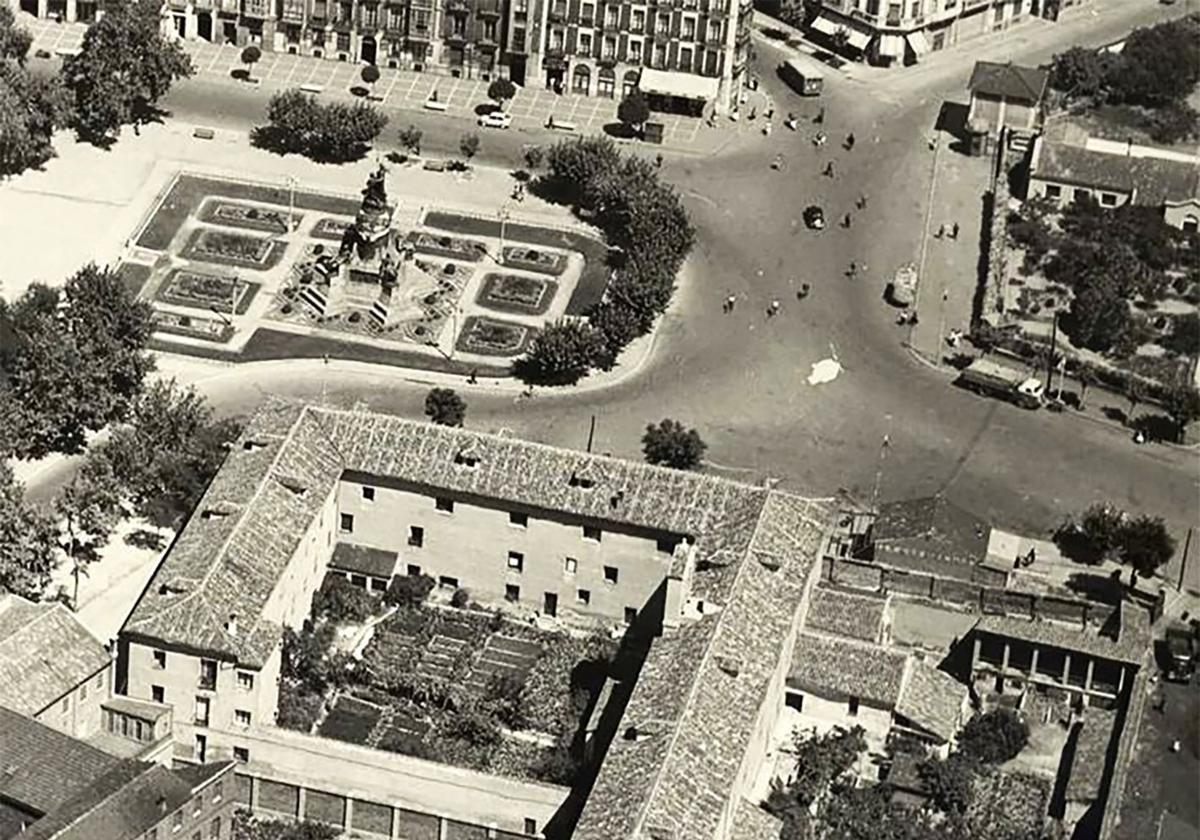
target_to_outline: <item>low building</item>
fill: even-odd
[[[1044,116],[1045,98],[1049,74],[1045,69],[1014,64],[979,61],[975,65],[968,83],[970,102],[967,121],[968,131],[972,134],[985,134],[996,137],[1005,128],[1023,135],[1032,135],[1040,130]]]
[[[941,495],[900,501],[881,505],[868,535],[869,558],[881,567],[1001,587],[1007,585],[1010,569],[997,567],[989,559],[988,551],[990,524],[956,505]]]
[[[397,572],[399,561],[399,554],[394,551],[339,542],[335,547],[329,562],[329,573],[342,575],[353,584],[374,593],[385,592],[392,578]]]
[[[1107,209],[1131,204],[1160,210],[1166,223],[1187,233],[1196,233],[1200,228],[1200,157],[1158,148],[1089,137],[1079,143],[1041,137],[1035,140],[1029,162],[1027,198],[1043,198],[1056,202],[1067,202],[1091,199]]]
[[[110,670],[113,659],[103,644],[91,634],[66,606],[58,602],[35,603],[13,594],[0,595],[0,704],[74,737],[86,738],[101,730],[101,705],[111,695]]]

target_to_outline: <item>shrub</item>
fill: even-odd
[[[964,754],[990,764],[1001,763],[1015,757],[1028,742],[1029,728],[1016,711],[1004,707],[1000,707],[975,717],[967,723],[959,737],[960,747]]]
[[[343,577],[332,575],[326,577],[312,599],[312,615],[319,619],[323,618],[335,623],[360,623],[374,613],[378,605],[377,600],[364,589],[354,585]]]
[[[644,457],[648,463],[662,465],[678,469],[692,469],[700,465],[706,446],[695,429],[687,429],[679,422],[668,418],[663,420],[657,425],[648,425],[642,440]]]
[[[441,425],[456,426],[462,426],[467,406],[464,400],[452,389],[436,387],[427,392],[424,407],[425,413],[433,423]]]
[[[383,598],[385,604],[408,608],[416,607],[423,603],[436,584],[434,579],[427,575],[406,576],[396,575],[392,580]]]
[[[465,588],[460,587],[455,590],[450,601],[451,606],[458,608],[466,608],[470,601],[469,591]]]

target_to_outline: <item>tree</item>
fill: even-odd
[[[56,525],[47,514],[24,501],[22,486],[14,479],[12,469],[0,458],[0,591],[9,591],[26,598],[38,599],[48,583],[57,558],[58,547]]]
[[[1200,114],[1186,102],[1174,102],[1149,112],[1146,118],[1145,125],[1154,141],[1161,144],[1172,145],[1191,140],[1200,132]]]
[[[524,159],[527,166],[530,170],[535,171],[541,167],[545,159],[545,153],[541,146],[529,146],[524,153]]]
[[[1130,407],[1127,423],[1132,424],[1137,406],[1144,400],[1145,394],[1144,387],[1140,380],[1130,376],[1127,382],[1125,389],[1125,396],[1129,403]]]
[[[55,155],[51,141],[54,131],[66,125],[70,117],[69,95],[56,77],[30,73],[14,58],[0,58],[0,177],[18,174],[30,168],[40,167]],[[16,49],[5,45],[0,41],[0,49]],[[0,40],[5,36],[0,26]]]
[[[362,81],[369,86],[371,92],[369,97],[374,98],[374,92],[375,86],[381,77],[381,72],[376,64],[368,64],[363,67],[360,74]]]
[[[614,171],[620,165],[620,155],[612,139],[601,136],[591,136],[558,141],[547,150],[546,161],[551,178],[556,182],[569,202],[591,210],[585,199],[593,182],[599,177]]]
[[[433,589],[436,584],[433,578],[427,575],[396,575],[391,581],[383,598],[385,604],[398,606],[404,608],[413,608],[419,606]]]
[[[1191,356],[1200,355],[1200,313],[1190,312],[1171,318],[1171,331],[1161,342],[1164,347],[1171,352],[1183,356]]]
[[[274,94],[268,104],[267,125],[256,128],[253,133],[253,143],[281,153],[299,153],[321,162],[345,162],[359,159],[387,125],[387,117],[372,106],[364,102],[320,104],[314,97],[295,88]]]
[[[74,95],[75,127],[82,139],[102,145],[114,142],[122,126],[131,123],[134,128],[157,117],[157,104],[176,80],[192,76],[194,69],[188,56],[178,44],[165,38],[160,31],[160,5],[152,0],[120,0],[106,8],[105,15],[87,29],[78,54],[66,60],[62,72],[66,85]]]
[[[988,764],[1002,763],[1016,756],[1028,742],[1029,728],[1018,713],[1005,707],[998,707],[993,710],[973,717],[965,726],[959,738],[960,749],[965,754]]]
[[[1176,425],[1176,442],[1182,442],[1187,425],[1200,418],[1200,392],[1196,387],[1185,381],[1176,381],[1167,388],[1163,403],[1168,415]]]
[[[498,78],[491,82],[487,90],[487,95],[489,99],[497,103],[502,110],[506,102],[514,98],[517,92],[515,84],[511,80],[504,78]]]
[[[645,123],[650,119],[651,113],[648,103],[643,93],[635,87],[629,94],[622,99],[618,106],[617,114],[618,120],[640,136],[642,135]]]
[[[286,820],[276,820],[253,816],[249,811],[239,809],[234,813],[231,840],[336,840],[341,834],[340,829],[328,824],[316,822]]]
[[[527,384],[560,385],[574,384],[587,375],[588,370],[606,358],[607,348],[603,336],[593,327],[580,321],[567,321],[550,325],[542,329],[534,338],[526,354],[514,364],[514,373]]]
[[[793,781],[785,785],[774,781],[765,808],[785,822],[782,837],[798,839],[808,836],[809,810],[818,799],[826,795],[832,785],[844,776],[853,766],[859,755],[866,750],[865,732],[860,726],[849,730],[837,727],[822,735],[806,732],[797,733],[792,741],[795,760]]]
[[[312,597],[311,614],[316,620],[326,620],[336,624],[347,623],[360,624],[375,612],[379,602],[363,588],[355,585],[344,577],[330,575],[326,577]]]
[[[677,469],[695,469],[701,462],[706,446],[695,429],[687,429],[680,423],[669,418],[663,420],[657,425],[648,425],[642,439],[644,457],[648,463],[668,466]]]
[[[261,59],[262,55],[261,49],[257,46],[252,44],[245,47],[241,53],[241,61],[246,67],[246,77],[247,81],[251,80],[251,73],[253,65]]]
[[[453,389],[445,388],[433,388],[427,394],[425,401],[425,413],[435,424],[453,426],[462,426],[466,410],[466,403]]]
[[[1151,27],[1136,29],[1128,36],[1121,53],[1121,72],[1113,77],[1113,100],[1154,108],[1185,99],[1200,80],[1200,57],[1194,47],[1200,36],[1200,29],[1195,22],[1186,20],[1168,21]]]
[[[1113,69],[1114,63],[1110,53],[1098,51],[1092,48],[1075,46],[1062,53],[1055,55],[1052,63],[1048,81],[1051,87],[1066,94],[1070,98],[1089,98],[1100,102],[1106,97],[1110,74]]]
[[[1127,334],[1133,325],[1128,304],[1112,284],[1102,280],[1076,294],[1066,315],[1059,323],[1075,345],[1102,352],[1109,350]]]
[[[1176,545],[1175,541],[1170,535],[1162,518],[1143,515],[1128,520],[1122,526],[1119,534],[1120,558],[1122,562],[1134,568],[1138,574],[1148,577],[1169,560],[1174,553]]]
[[[115,477],[105,461],[89,459],[55,501],[55,512],[61,524],[60,545],[71,566],[74,588],[72,603],[74,610],[79,608],[79,585],[81,576],[87,577],[87,567],[99,559],[99,552],[107,543],[120,518],[120,495]]]
[[[1085,510],[1079,522],[1079,530],[1085,541],[1088,555],[1092,561],[1097,563],[1109,558],[1118,547],[1120,534],[1126,515],[1114,506],[1107,504],[1093,504]]]
[[[406,128],[402,129],[399,133],[399,142],[414,155],[419,155],[421,142],[424,133],[414,125],[410,125]]]
[[[24,28],[17,25],[15,16],[9,5],[0,6],[0,60],[10,59],[23,66],[33,41],[32,35]]]
[[[480,146],[480,139],[478,135],[474,133],[466,133],[460,138],[459,149],[465,158],[469,161],[477,154]]]
[[[974,781],[981,768],[979,760],[974,756],[957,751],[943,760],[934,759],[923,762],[918,768],[918,772],[928,791],[934,804],[945,814],[964,814],[971,803]]]

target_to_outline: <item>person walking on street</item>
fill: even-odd
[[[835,172],[834,161],[829,161],[826,166],[823,174],[827,177],[831,178],[835,177]]]
[[[767,311],[768,317],[772,317],[779,313],[781,306],[779,299],[773,299],[770,304]]]
[[[845,149],[848,151],[853,149],[855,144],[855,137],[853,133],[847,135],[844,145]]]
[[[852,221],[852,217],[850,213],[846,213],[842,220],[842,227],[848,229],[851,227]]]
[[[825,116],[825,109],[823,105],[819,110],[818,113],[814,119],[814,123],[818,124],[822,124],[824,120]]]
[[[656,155],[655,162],[656,168],[661,168],[663,163],[663,156],[660,152]]]
[[[737,299],[735,294],[730,294],[725,301],[724,307],[726,312],[733,312],[735,308]]]
[[[856,276],[858,268],[856,262],[852,261],[847,272],[847,276],[852,279]]]
[[[858,199],[856,203],[857,209],[862,210],[866,208],[868,201],[867,195],[864,192]]]
[[[748,116],[748,121],[752,121],[756,119],[756,107],[752,106]]]
[[[767,109],[765,116],[767,120],[771,120],[774,114],[774,110],[773,105]]]
[[[810,291],[810,285],[807,283],[802,283],[801,288],[797,291],[796,296],[798,300],[802,300],[806,298]]]
[[[935,238],[941,239],[945,236],[946,230],[946,226],[942,223],[935,235]]]
[[[951,228],[950,237],[953,240],[957,240],[960,231],[960,227],[958,223],[954,222]]]

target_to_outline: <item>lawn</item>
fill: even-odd
[[[196,213],[205,198],[211,196],[250,200],[287,207],[289,203],[289,192],[286,188],[221,180],[181,174],[140,235],[136,243],[139,247],[161,251],[166,249],[187,218]],[[359,200],[297,191],[294,195],[295,208],[341,215],[353,216],[359,211]]]
[[[534,329],[522,324],[475,316],[470,316],[466,320],[456,342],[456,348],[460,351],[481,355],[510,357],[518,355],[523,352],[534,334]]]
[[[501,312],[535,315],[544,314],[550,306],[558,285],[553,281],[512,274],[487,273],[476,297],[476,302],[479,306]]]
[[[381,716],[381,710],[370,704],[344,695],[336,700],[335,704],[319,727],[317,732],[322,736],[357,744],[365,744],[373,731]]]
[[[601,300],[609,278],[607,245],[595,237],[584,234],[516,223],[506,223],[504,227],[505,241],[575,251],[582,254],[585,262],[581,277],[567,305],[566,315],[582,315]],[[475,218],[452,213],[432,211],[426,214],[423,224],[428,227],[455,232],[496,237],[500,236],[500,224],[498,220]]]
[[[197,228],[190,235],[181,255],[186,259],[264,271],[274,267],[281,259],[286,248],[285,243],[266,238],[220,230],[215,228]]]
[[[131,297],[136,298],[153,272],[153,267],[137,263],[120,262],[117,268],[117,272],[121,279],[122,283],[130,293]]]

